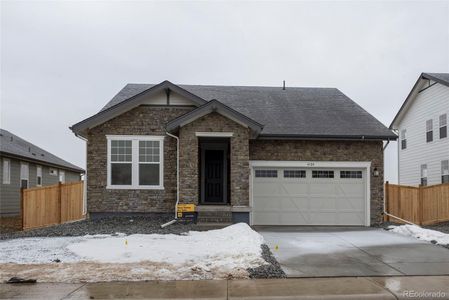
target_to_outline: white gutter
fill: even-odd
[[[175,211],[175,218],[172,220],[166,223],[161,225],[161,228],[163,228],[172,224],[176,222],[177,220],[177,209],[179,202],[179,137],[176,136],[167,132],[166,133],[167,135],[171,137],[176,139],[177,145],[177,164],[176,168],[177,184],[176,198]]]

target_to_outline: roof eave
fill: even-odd
[[[215,99],[214,99],[199,107],[167,123],[166,130],[170,132],[176,130],[185,125],[199,118],[212,112],[217,112],[231,119],[249,127],[252,131],[254,136],[259,135],[263,128],[263,125],[252,119],[238,112]]]
[[[392,135],[378,135],[380,136],[374,135],[338,135],[304,134],[263,134],[263,133],[258,136],[258,139],[286,139],[309,140],[362,140],[360,141],[367,140],[372,140],[393,141],[398,139],[397,135],[392,133]]]
[[[53,167],[70,171],[77,172],[84,174],[86,170],[79,168],[74,168],[57,164],[48,162],[43,160],[37,159],[32,158],[12,153],[8,152],[0,151],[0,154],[5,157],[14,158],[34,163]]]
[[[396,115],[391,123],[389,127],[391,129],[398,129],[398,123],[401,121],[403,112],[406,108],[413,97],[413,96],[417,97],[414,94],[422,79],[432,80],[436,82],[444,85],[449,87],[449,83],[433,76],[428,73],[421,73],[418,79],[415,83]]]
[[[194,103],[199,106],[208,102],[205,99],[193,94],[186,90],[174,84],[169,81],[165,80],[159,84],[153,86],[129,98],[106,109],[101,111],[96,114],[77,123],[69,127],[75,134],[78,134],[84,137],[82,131],[93,127],[103,123],[110,119],[135,107],[136,107],[136,103],[141,97],[146,96],[157,93],[165,89],[169,89],[185,97],[190,100]]]

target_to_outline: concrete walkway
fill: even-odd
[[[449,275],[449,249],[426,242],[377,228],[355,227],[259,227],[255,228],[263,237],[288,277],[317,277],[340,276],[383,276],[406,275]]]
[[[275,279],[251,280],[171,281],[127,282],[80,284],[47,284],[43,283],[22,285],[0,284],[0,299],[162,299],[166,300],[171,299],[263,299],[334,299],[405,299],[409,298],[422,299],[449,299],[449,276],[412,277],[402,276],[400,277],[351,277]]]

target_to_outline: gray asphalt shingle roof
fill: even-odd
[[[62,159],[39,147],[31,143],[4,129],[0,129],[0,152],[2,153],[9,154],[16,157],[21,157],[35,161],[41,162],[43,164],[48,164],[59,167],[64,169],[68,169],[74,171],[84,172],[84,170]]]
[[[357,137],[364,136],[368,138],[377,137],[395,139],[396,135],[370,114],[336,88],[310,88],[288,87],[284,90],[280,87],[228,86],[186,85],[177,85],[180,87],[208,101],[215,99],[263,125],[262,135],[291,135],[333,137]],[[127,84],[101,111],[105,110],[155,85],[153,84]]]

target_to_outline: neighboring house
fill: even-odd
[[[125,213],[174,212],[177,192],[181,203],[196,203],[200,222],[248,222],[253,225],[368,225],[380,222],[383,204],[383,140],[396,140],[396,135],[336,88],[302,88],[178,85],[165,81],[159,84],[128,84],[98,113],[72,126],[73,133],[87,140],[87,207],[91,216],[113,213]],[[177,191],[177,172],[179,172],[179,188]],[[179,137],[179,152],[176,150]]]
[[[66,182],[79,181],[84,170],[48,152],[17,136],[6,130],[0,129],[0,160],[1,164],[0,173],[0,215],[17,215],[21,213],[21,208],[20,189],[56,184],[59,182]]]
[[[449,107],[449,73],[422,73],[409,94],[389,128],[396,130],[399,134],[398,151],[398,180],[399,184],[408,185],[432,185],[444,183],[449,183],[449,146],[448,129]]]

